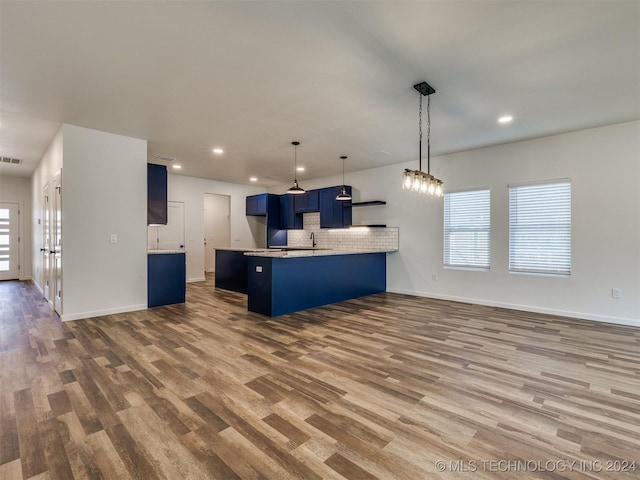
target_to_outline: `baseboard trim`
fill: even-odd
[[[103,316],[107,315],[123,313],[142,310],[147,310],[147,304],[140,304],[138,305],[133,305],[109,309],[100,310],[80,313],[70,314],[62,314],[60,317],[62,321],[71,321],[84,319]]]
[[[40,294],[44,297],[44,292],[43,290],[37,282],[33,279],[31,279],[32,284],[36,287]]]
[[[206,278],[204,277],[197,277],[193,278],[187,279],[187,283],[201,282],[206,281]]]
[[[587,313],[588,312],[578,312],[554,309],[534,306],[490,301],[474,298],[462,297],[446,295],[430,294],[423,292],[410,290],[387,288],[388,292],[442,300],[452,301],[469,304],[473,304],[537,313],[560,316],[579,319],[636,327],[640,327],[640,320],[631,318],[606,316]]]

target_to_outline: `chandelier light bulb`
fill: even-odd
[[[403,183],[403,189],[407,190],[411,188],[412,184],[412,180],[411,171],[409,170],[405,170],[404,174]]]

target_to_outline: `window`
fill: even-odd
[[[564,180],[550,183],[509,186],[509,272],[561,275],[569,276],[571,272],[571,185],[569,181]]]
[[[444,196],[444,266],[451,267],[474,268],[488,270],[490,266],[490,189],[447,193]]]

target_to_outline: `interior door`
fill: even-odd
[[[2,202],[0,205],[0,280],[18,279],[20,275],[19,214],[19,204]]]
[[[62,194],[61,175],[59,174],[52,179],[53,195],[52,216],[51,220],[52,224],[52,233],[51,238],[53,246],[52,253],[52,273],[53,303],[54,310],[61,316],[63,311],[62,300],[62,252],[62,213],[61,209],[62,203],[61,198]]]
[[[205,237],[204,241],[205,253],[205,272],[215,272],[215,248],[228,248],[230,245],[230,197],[226,195],[212,194],[204,194],[204,217]]]
[[[148,248],[152,249],[169,250],[184,250],[185,246],[184,227],[184,202],[179,202],[169,201],[167,212],[167,225],[154,225],[148,227]]]
[[[50,199],[49,184],[47,183],[43,189],[42,196],[42,229],[41,260],[42,264],[41,271],[41,283],[43,290],[43,296],[48,302],[52,302],[50,285],[51,279],[51,253],[53,246],[51,240],[51,204]]]

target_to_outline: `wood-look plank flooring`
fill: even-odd
[[[0,282],[0,479],[7,479],[400,479],[411,480],[449,478],[640,478],[640,329],[600,323],[386,293],[272,319],[246,311],[246,296],[214,289],[211,280],[188,285],[187,304],[71,322],[61,323],[30,282]]]

